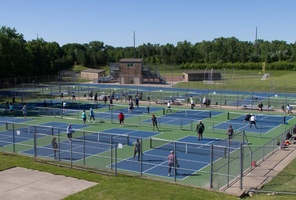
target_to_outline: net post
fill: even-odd
[[[149,141],[150,149],[152,149],[152,138],[150,136]]]
[[[193,120],[191,120],[190,130],[193,131]]]
[[[165,108],[163,108],[163,115],[165,115]]]
[[[209,118],[213,117],[212,116],[211,111],[209,111]]]
[[[230,118],[230,114],[231,113],[227,112],[227,120],[231,119]]]
[[[283,116],[283,123],[286,124],[286,116]]]

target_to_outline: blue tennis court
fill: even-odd
[[[64,140],[59,143],[59,150],[57,154],[56,159],[64,160],[69,162],[72,158],[73,161],[78,161],[87,157],[93,156],[93,155],[105,152],[110,151],[110,145],[106,143],[93,143],[90,141],[86,141],[82,142],[81,140],[77,141],[74,138],[71,143],[67,140]],[[50,145],[38,146],[36,148],[36,152],[38,156],[53,158],[54,156],[51,143]],[[34,149],[27,149],[29,150],[22,151],[22,153],[27,154],[34,155]],[[72,155],[71,152],[71,148],[72,150]]]
[[[12,117],[0,116],[0,125],[6,124],[4,123],[6,122],[21,123],[31,121],[31,119],[25,119],[22,117],[23,118],[17,117]]]
[[[225,122],[223,122],[213,127],[215,129],[222,129],[226,130],[231,124],[236,131],[240,131],[244,130],[250,132],[258,133],[262,133],[264,134],[277,127],[281,125],[286,123],[294,117],[290,116],[285,116],[265,115],[256,115],[256,119],[257,129],[254,125],[250,126],[248,122],[244,122],[245,114],[241,114],[235,113],[236,116],[229,120]]]
[[[143,131],[124,129],[119,129],[116,128],[112,129],[104,130],[98,133],[85,134],[84,136],[75,137],[75,132],[74,135],[75,139],[70,142],[64,139],[65,140],[60,141],[59,146],[60,153],[57,159],[66,160],[70,160],[71,156],[73,160],[77,161],[81,159],[105,152],[110,151],[110,141],[112,144],[119,143],[126,145],[131,145],[135,141],[137,137],[140,138],[150,137],[159,133],[155,132]],[[52,144],[40,146],[36,148],[38,156],[48,157],[52,158],[54,154],[53,155]],[[66,123],[55,122],[50,123],[46,123],[47,125],[64,126]],[[22,152],[22,153],[34,155],[34,149],[30,149]],[[73,151],[72,156],[70,153],[71,147]],[[76,125],[77,128],[81,126],[85,127],[81,125]],[[128,135],[128,137],[125,136]]]
[[[193,176],[199,171],[210,164],[210,144],[217,145],[214,148],[214,160],[220,159],[221,157],[225,157],[227,153],[226,148],[228,145],[228,140],[224,140],[209,138],[204,138],[204,140],[198,141],[197,137],[193,136],[188,136],[177,141],[176,148],[176,155],[180,168],[177,169],[177,179],[184,179],[189,176]],[[161,176],[168,176],[168,169],[167,158],[171,150],[174,150],[173,142],[169,142],[169,143],[158,146],[148,151],[143,152],[142,159],[142,163],[137,161],[133,161],[133,157],[131,157],[124,159],[117,163],[117,167],[122,170],[127,171],[140,172],[142,168],[143,173],[152,175]],[[232,141],[231,146],[231,153],[240,147],[241,142],[237,141]]]

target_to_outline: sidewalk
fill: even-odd
[[[241,191],[239,181],[238,181],[233,185],[229,188],[224,191],[224,192],[232,195],[241,196],[248,192],[249,190],[260,189],[264,184],[268,182],[274,177],[289,164],[292,160],[296,158],[296,145],[292,144],[287,148],[277,150],[273,155],[268,158],[263,162],[250,171],[248,174],[243,177],[243,188]]]
[[[8,169],[0,172],[0,199],[7,200],[32,200],[36,199],[49,200],[57,200],[62,199],[70,195],[86,189],[93,186],[97,185],[97,183],[87,181],[83,180],[59,175],[55,175],[45,172],[18,167]]]

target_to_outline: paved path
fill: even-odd
[[[226,192],[226,193],[238,196],[242,195],[250,190],[257,189],[261,189],[262,185],[268,182],[274,177],[282,170],[293,160],[296,158],[296,145],[294,144],[289,147],[281,150],[277,150],[273,155],[268,158],[263,162],[259,165],[255,167],[243,178],[243,190],[240,189],[240,187],[239,182],[237,182],[232,186],[224,191]]]
[[[57,200],[62,199],[70,195],[86,189],[93,186],[97,184],[97,183],[59,175],[54,175],[46,172],[42,172],[34,170],[18,167],[6,170],[0,172],[0,200],[32,200],[36,199],[49,200]]]

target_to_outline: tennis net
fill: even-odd
[[[130,105],[111,104],[113,105],[109,105],[109,109],[110,111],[125,112],[125,113],[130,111],[129,106]],[[149,113],[150,108],[147,106],[140,106],[138,107],[134,105],[132,111],[131,109],[131,113]]]
[[[24,124],[18,123],[6,123],[6,130],[14,131],[14,130],[18,131],[17,130],[22,132],[34,134],[32,133],[40,133],[50,135],[58,134],[58,128],[49,126],[31,125]]]
[[[211,111],[209,110],[202,110],[184,109],[168,108],[164,108],[163,111],[163,115],[170,115],[190,117],[198,117],[207,118],[211,118]]]
[[[79,140],[82,141],[86,140],[89,141],[93,141],[105,143],[114,144],[120,143],[126,145],[128,145],[130,140],[129,136],[125,134],[115,134],[99,132],[92,133],[94,132],[75,131],[75,132],[73,135],[74,138],[79,141]]]
[[[256,121],[259,121],[260,123],[271,124],[285,124],[286,122],[286,118],[285,116],[275,115],[256,115]],[[227,116],[227,120],[237,121],[239,122],[243,122],[247,114],[248,113],[246,113],[228,112]]]
[[[152,138],[150,138],[150,148],[153,149],[169,150],[168,151],[174,150],[177,152],[194,154],[205,155],[210,155],[212,150],[213,152],[213,156],[218,157],[226,157],[226,155],[228,151],[226,146],[221,146],[215,145],[214,144],[212,149],[211,145],[203,144],[190,143],[177,141],[172,141],[160,139]]]

